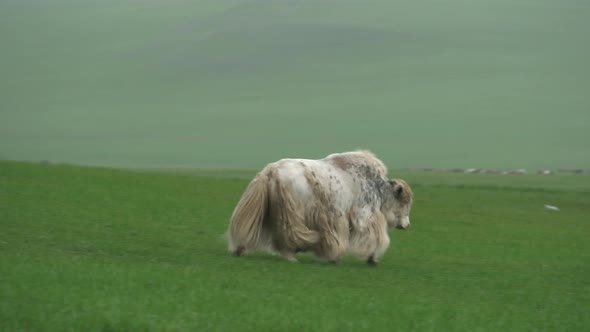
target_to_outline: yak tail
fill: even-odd
[[[268,202],[268,177],[261,172],[252,180],[243,194],[232,215],[229,228],[229,250],[238,256],[243,255],[248,249],[252,249],[257,247],[261,241],[263,229],[263,222],[266,214]]]

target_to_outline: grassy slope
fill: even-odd
[[[576,0],[427,1],[390,0],[354,1],[242,1],[238,0],[100,1],[5,1],[0,2],[0,39],[3,45],[0,66],[0,159],[49,160],[99,165],[258,168],[263,161],[289,156],[319,157],[331,152],[362,147],[374,150],[387,161],[398,163],[397,167],[443,167],[524,168],[590,167],[588,151],[590,66],[588,3]]]
[[[230,177],[143,173],[106,169],[0,162],[0,330],[118,331],[123,330],[183,331],[190,330],[366,330],[511,331],[524,330],[581,331],[590,328],[586,305],[590,300],[590,250],[588,222],[590,191],[590,177],[575,177],[579,185],[575,190],[539,182],[549,178],[488,175],[502,190],[464,174],[452,180],[436,182],[425,173],[411,174],[416,194],[412,231],[392,233],[392,246],[377,269],[347,257],[337,267],[320,263],[310,256],[302,256],[301,264],[292,264],[264,253],[237,259],[226,253],[223,235],[232,209],[248,180],[233,173]],[[547,202],[563,209],[556,213],[541,208]],[[562,176],[553,179],[568,181],[572,178]],[[442,180],[451,174],[436,174]],[[522,189],[507,188],[510,184]]]

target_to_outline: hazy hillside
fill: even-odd
[[[54,160],[88,164],[127,166],[258,167],[271,160],[287,156],[319,157],[331,152],[361,147],[372,149],[393,167],[524,167],[529,168],[590,167],[590,95],[589,3],[578,1],[433,1],[219,1],[112,1],[11,1],[0,2],[0,159]]]

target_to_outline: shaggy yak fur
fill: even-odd
[[[355,151],[329,155],[321,160],[297,159],[284,159],[267,165],[250,183],[234,210],[229,227],[229,250],[237,256],[245,255],[249,251],[266,248],[278,253],[291,261],[296,261],[295,254],[301,251],[313,251],[317,256],[336,263],[340,257],[348,252],[367,260],[368,264],[375,265],[388,247],[390,242],[387,230],[392,228],[405,229],[410,226],[409,215],[414,195],[407,183],[400,179],[388,179],[386,166],[369,151]]]

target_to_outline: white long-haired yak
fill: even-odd
[[[410,225],[409,216],[414,196],[407,183],[400,179],[388,179],[385,164],[368,150],[332,154],[320,160],[300,159],[284,159],[269,164],[252,180],[236,206],[229,225],[229,250],[238,257],[257,249],[270,249],[291,261],[296,261],[295,254],[301,251],[312,251],[318,256],[332,262],[337,262],[339,258],[348,252],[367,260],[370,265],[376,265],[389,246],[388,228],[407,229]]]

